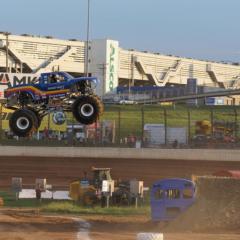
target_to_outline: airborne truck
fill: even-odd
[[[97,86],[98,82],[97,78],[93,77],[83,77],[75,78],[65,72],[52,72],[40,74],[42,75],[31,84],[23,84],[8,88],[4,92],[4,96],[6,99],[5,107],[14,111],[9,121],[10,128],[14,134],[20,137],[26,137],[32,134],[32,132],[38,129],[44,116],[45,116],[51,111],[72,112],[75,118],[79,123],[88,125],[95,122],[103,112],[103,105],[98,96],[94,94],[94,88]]]

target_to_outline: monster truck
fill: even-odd
[[[38,129],[44,116],[50,112],[59,111],[72,112],[74,117],[79,123],[88,125],[95,122],[103,111],[103,105],[100,99],[94,93],[94,87],[96,87],[98,80],[93,77],[83,77],[75,78],[65,72],[54,72],[50,73],[42,73],[41,76],[30,84],[22,84],[9,88],[4,91],[4,96],[6,99],[5,107],[14,111],[9,121],[10,128],[14,134],[20,137],[25,137],[31,135],[34,131]]]

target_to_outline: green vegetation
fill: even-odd
[[[41,201],[34,199],[21,199],[16,201],[14,193],[9,192],[0,192],[0,196],[4,201],[4,207],[21,208],[29,208],[33,209],[35,208],[41,211],[46,213],[69,214],[95,215],[112,215],[116,216],[139,215],[150,215],[150,206],[144,206],[137,208],[131,206],[129,207],[119,207],[101,208],[100,206],[90,207],[85,207],[71,201],[60,201],[48,200],[44,199]]]
[[[120,106],[106,106],[104,114],[102,118],[104,120],[114,120],[116,125],[116,133],[117,137],[125,137],[131,134],[141,137],[144,124],[164,124],[164,110],[166,110],[167,116],[167,125],[170,127],[184,127],[188,128],[189,121],[188,117],[188,113],[190,113],[190,130],[192,134],[195,130],[195,122],[201,120],[211,120],[211,112],[213,112],[213,121],[220,120],[228,122],[233,122],[237,119],[235,114],[240,115],[240,107],[236,106],[216,106],[188,107],[185,105],[181,105],[177,105],[169,106],[151,105],[147,105],[141,106],[142,105]]]
[[[117,216],[136,215],[148,215],[150,212],[150,207],[145,207],[147,206],[137,208],[133,207],[118,207],[102,208],[98,206],[94,207],[84,207],[69,201],[68,202],[64,201],[66,202],[53,202],[41,207],[41,210],[44,212],[58,213],[65,214],[81,214],[86,215],[90,214],[103,215],[113,215]]]
[[[183,104],[177,104],[172,106],[150,105],[113,105],[105,106],[105,110],[103,115],[100,120],[107,120],[115,122],[115,129],[116,143],[120,142],[118,138],[122,139],[127,137],[131,134],[141,139],[143,135],[143,128],[145,124],[164,124],[165,122],[164,111],[166,111],[166,116],[167,126],[172,127],[185,127],[190,130],[191,135],[193,136],[195,132],[195,121],[207,120],[211,121],[211,117],[213,117],[213,121],[237,122],[239,125],[240,115],[240,106],[212,106],[188,107]],[[10,139],[0,138],[0,144],[5,145],[16,145],[23,146],[21,145],[32,146],[68,146],[72,144],[83,146],[88,146],[89,143],[83,144],[68,142],[67,140],[63,141],[57,141],[53,139],[37,140],[24,138],[17,141],[14,139]],[[76,123],[71,114],[67,114],[67,120],[68,124]],[[189,115],[190,117],[190,123],[189,120]],[[239,136],[238,131],[237,134]]]

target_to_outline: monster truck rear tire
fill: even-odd
[[[137,236],[137,240],[163,240],[163,234],[159,233],[139,233]]]
[[[26,137],[30,135],[35,129],[36,131],[37,118],[34,113],[29,110],[25,109],[21,109],[16,111],[12,114],[12,115],[9,121],[9,126],[13,133],[19,137]]]
[[[94,96],[79,96],[74,102],[72,106],[72,112],[76,120],[81,123],[84,124],[88,125],[93,123],[97,121],[102,110],[102,105],[98,98]]]

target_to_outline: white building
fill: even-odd
[[[89,46],[89,73],[99,78],[101,83],[98,90],[99,95],[114,91],[118,85],[130,86],[149,85],[164,86],[168,84],[186,84],[188,78],[198,78],[198,85],[215,86],[230,88],[237,87],[240,79],[240,66],[236,65],[219,63],[172,56],[168,56],[157,53],[150,53],[123,49],[119,46],[119,42],[107,39],[92,40]],[[86,46],[84,41],[73,40],[64,40],[54,39],[50,37],[42,37],[26,35],[19,36],[13,35],[8,35],[8,61],[6,61],[7,39],[5,33],[0,33],[0,83],[2,91],[5,82],[9,81],[13,83],[13,78],[19,82],[30,81],[32,77],[38,75],[43,72],[56,71],[66,71],[76,76],[80,76],[84,75],[85,69],[85,58]],[[9,74],[5,74],[8,65]]]

